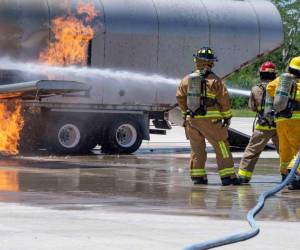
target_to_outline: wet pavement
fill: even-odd
[[[214,159],[209,159],[207,166],[209,182],[209,186],[194,186],[188,176],[188,154],[139,154],[135,155],[127,156],[111,156],[99,155],[64,157],[50,157],[46,156],[26,157],[18,157],[0,160],[0,202],[7,202],[33,206],[40,206],[49,208],[66,210],[79,209],[137,212],[182,215],[195,215],[215,218],[240,220],[245,218],[245,214],[255,203],[259,193],[273,186],[280,180],[277,169],[278,161],[269,159],[260,159],[251,185],[221,187]],[[270,200],[258,218],[262,220],[295,221],[300,220],[300,193],[291,193],[286,190]],[[235,158],[237,165],[240,158]]]
[[[39,249],[180,249],[186,245],[196,241],[207,240],[230,233],[248,229],[245,219],[248,210],[255,205],[259,193],[271,188],[280,181],[277,156],[275,152],[264,153],[259,161],[251,185],[222,187],[217,173],[213,150],[209,148],[207,165],[209,186],[194,186],[188,175],[189,154],[185,142],[179,137],[175,148],[172,147],[174,141],[144,143],[142,148],[135,155],[109,156],[101,154],[99,150],[95,150],[93,154],[85,156],[51,156],[41,153],[37,156],[0,157],[0,230],[4,241],[0,249]],[[284,190],[268,201],[264,209],[257,217],[262,229],[260,236],[255,239],[242,244],[242,248],[237,245],[224,247],[224,249],[250,249],[254,246],[258,249],[298,249],[299,244],[295,240],[290,242],[281,241],[281,237],[288,237],[291,232],[300,236],[300,227],[298,222],[300,218],[300,192],[292,192]],[[234,153],[236,167],[242,154]]]

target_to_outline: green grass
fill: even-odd
[[[245,110],[247,109],[243,110],[244,109],[239,110],[234,109],[232,110],[233,116],[234,117],[255,117],[256,113],[249,110]]]

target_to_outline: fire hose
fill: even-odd
[[[259,232],[259,227],[256,222],[254,217],[263,209],[266,200],[280,191],[293,180],[296,173],[297,169],[300,164],[300,150],[297,157],[297,158],[292,169],[289,174],[284,181],[279,184],[270,190],[261,193],[258,199],[256,206],[254,207],[248,212],[247,217],[248,222],[251,226],[251,230],[243,233],[238,234],[230,235],[226,237],[214,240],[204,242],[192,245],[185,248],[182,250],[203,250],[210,249],[222,246],[239,242],[244,241],[256,236]]]

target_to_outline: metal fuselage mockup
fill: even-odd
[[[227,0],[189,0],[185,1],[171,0],[93,0],[85,2],[93,3],[99,15],[96,20],[99,24],[92,45],[89,57],[90,66],[94,68],[109,68],[119,70],[126,70],[151,74],[158,74],[171,78],[180,78],[194,69],[192,57],[193,53],[202,46],[209,46],[213,48],[219,60],[214,70],[220,77],[224,77],[260,56],[268,53],[281,46],[283,42],[283,35],[281,18],[275,6],[268,1],[250,0],[239,1]],[[66,6],[65,1],[57,0],[28,0],[24,1],[14,0],[0,0],[0,55],[23,61],[37,61],[41,51],[46,49],[53,36],[51,32],[51,21],[56,17],[63,16],[67,13],[67,9],[75,9],[79,1],[70,1],[71,5]],[[96,102],[115,104],[125,103],[134,99],[136,103],[165,103],[174,102],[174,95],[175,87],[165,86],[158,83],[148,88],[145,83],[138,84],[126,82],[126,94],[120,97],[118,88],[124,89],[124,84],[107,83],[95,80],[98,84],[92,97]],[[134,88],[134,96],[130,94],[130,87]],[[111,87],[115,91],[109,91]],[[109,97],[105,92],[109,92]]]
[[[176,103],[175,94],[179,81],[172,84],[160,80],[154,81],[132,79],[123,80],[118,78],[118,71],[138,72],[149,75],[159,75],[166,78],[179,79],[194,70],[193,53],[202,46],[209,46],[213,48],[218,58],[214,70],[216,74],[223,78],[253,61],[260,56],[267,54],[283,45],[283,31],[282,22],[278,11],[272,2],[261,0],[104,0],[92,0],[84,2],[93,3],[99,16],[95,19],[95,35],[90,44],[87,63],[90,68],[97,69],[107,69],[117,72],[114,78],[99,78],[96,74],[78,78],[71,75],[64,75],[63,80],[84,82],[91,85],[90,95],[79,97],[60,95],[42,99],[38,104],[46,106],[48,111],[60,112],[52,121],[64,116],[65,124],[70,124],[76,117],[73,113],[84,112],[99,125],[97,137],[107,134],[112,123],[116,118],[120,119],[121,114],[124,119],[129,116],[139,124],[138,131],[142,132],[142,139],[149,139],[149,119],[164,120],[163,112]],[[54,38],[51,28],[53,18],[64,16],[71,10],[75,10],[79,1],[72,1],[66,6],[67,1],[55,0],[0,0],[0,57],[7,57],[16,62],[38,62],[41,52],[47,50],[50,43]],[[125,122],[127,129],[131,130],[133,126]],[[71,122],[65,119],[72,113]],[[61,124],[62,128],[57,127],[57,131],[61,131],[65,127]],[[42,119],[46,123],[48,113]],[[0,65],[0,70],[5,69],[5,65]],[[82,137],[74,139],[81,142]],[[99,144],[106,140],[101,138]],[[131,134],[136,137],[134,130]]]

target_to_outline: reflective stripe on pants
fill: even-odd
[[[223,177],[235,175],[235,172],[233,167],[229,168],[226,168],[218,171],[218,172],[221,178],[222,177]]]
[[[193,168],[195,169],[190,169],[190,176],[193,177],[205,177],[206,175],[206,170],[202,168]]]
[[[251,179],[251,178],[253,174],[254,173],[246,170],[240,169],[239,168],[238,174],[239,176],[247,179]]]
[[[277,135],[276,130],[254,130],[254,131],[244,152],[243,156],[239,165],[239,172],[238,174],[242,177],[249,179],[250,179],[255,168],[255,166],[258,160],[261,153],[271,138],[278,152],[279,150],[279,143]]]
[[[291,170],[293,168],[297,158],[299,154],[298,152],[297,156],[296,154],[293,159],[289,164],[287,168],[289,169],[287,170]],[[299,175],[300,173],[300,164],[298,167],[297,173],[298,172]]]
[[[229,158],[229,153],[227,148],[224,142],[225,141],[220,141],[219,144],[220,149],[222,153],[224,159]]]
[[[231,176],[235,176],[234,170],[233,168],[234,164],[227,140],[228,136],[228,132],[227,128],[223,127],[221,122],[216,123],[209,119],[201,119],[189,118],[187,121],[187,131],[189,138],[192,151],[191,154],[190,168],[193,170],[195,169],[199,169],[199,166],[204,166],[207,158],[206,153],[206,149],[205,140],[206,138],[213,147],[216,153],[216,158],[219,172],[222,177]]]

